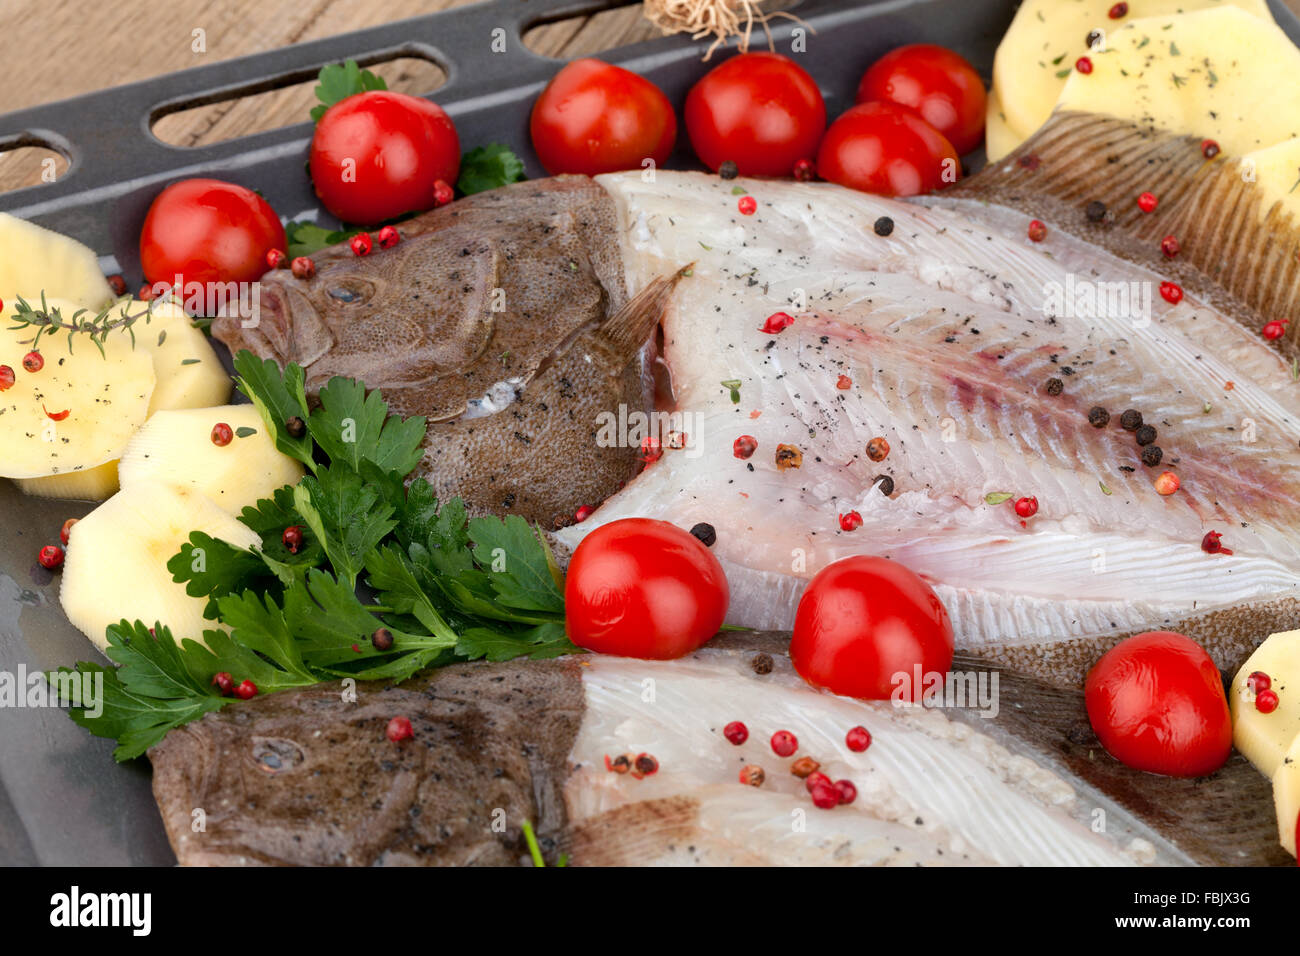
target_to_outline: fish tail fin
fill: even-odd
[[[600,326],[600,330],[619,353],[630,357],[646,343],[661,318],[671,296],[680,279],[689,274],[694,262],[669,276],[658,276]]]
[[[1148,267],[1219,307],[1256,332],[1262,322],[1300,315],[1300,222],[1273,193],[1256,185],[1251,157],[1226,157],[1197,136],[1173,134],[1114,117],[1074,111],[1055,112],[1045,125],[1013,152],[944,194],[994,202],[1039,218],[1126,259]],[[1276,345],[1289,355],[1297,354],[1300,325],[1293,321]],[[1175,259],[1161,253],[1161,238],[1173,234],[1181,247]],[[1143,212],[1136,200],[1145,191],[1159,198],[1154,212]],[[1088,206],[1099,202],[1105,205],[1104,216],[1088,215]]]

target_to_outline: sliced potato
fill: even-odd
[[[137,482],[162,481],[198,491],[234,516],[283,485],[296,483],[303,473],[301,464],[277,450],[255,407],[250,404],[156,412],[129,442],[119,464],[119,480],[125,490]],[[214,425],[225,422],[237,435],[228,445],[218,446],[210,440]],[[240,430],[252,431],[239,438]]]
[[[216,406],[228,401],[233,389],[233,381],[222,365],[209,341],[180,307],[173,304],[159,304],[147,322],[140,318],[135,325],[135,348],[148,354],[153,364],[156,381],[147,411]],[[14,480],[23,493],[41,497],[103,501],[119,490],[117,461],[80,472]],[[115,314],[135,313],[145,308],[145,303],[130,300],[115,310]]]
[[[996,162],[1011,152],[1029,136],[1012,127],[1005,115],[998,92],[994,89],[990,91],[987,102],[985,137],[985,148],[988,162]]]
[[[91,249],[65,236],[5,213],[0,213],[0,298],[7,304],[20,296],[32,303],[38,303],[43,291],[48,298],[56,296],[83,308],[98,309],[110,302],[114,297]]]
[[[1275,804],[1279,830],[1279,842],[1292,856],[1297,856],[1297,836],[1300,832],[1300,735],[1297,735],[1272,778]]]
[[[23,494],[46,498],[91,501],[102,501],[116,493],[119,488],[118,473],[118,462],[114,460],[101,465],[79,471],[28,479],[11,479]]]
[[[1137,18],[1148,18],[1232,5],[1254,18],[1273,24],[1265,0],[1134,0],[1125,19],[1111,20],[1108,15],[1114,0],[1024,0],[996,52],[993,73],[994,87],[998,89],[1008,126],[1026,139],[1047,120],[1079,56],[1088,55],[1098,62],[1106,59],[1107,54],[1092,55],[1087,42],[1091,30],[1104,31],[1107,46],[1115,46],[1116,34]],[[1158,54],[1159,46],[1149,46],[1147,53]],[[1151,44],[1162,38],[1152,37]]]
[[[1226,6],[1189,13],[1133,20],[1109,35],[1107,52],[1092,54],[1093,70],[1089,75],[1072,70],[1058,101],[1058,108],[1106,114],[1171,132],[1215,139],[1228,156],[1239,156],[1292,139],[1300,128],[1300,85],[1278,80],[1300,74],[1300,51],[1277,25],[1234,6]],[[999,88],[1006,108],[1007,89]]]
[[[1254,176],[1254,181],[1262,193],[1260,211],[1261,216],[1266,215],[1274,204],[1281,202],[1283,211],[1291,213],[1300,222],[1300,162],[1300,136],[1248,154],[1243,157],[1244,169]]]
[[[133,328],[136,346],[147,351],[152,359],[157,381],[148,411],[209,407],[225,404],[232,394],[233,382],[204,333],[194,326],[192,318],[176,303],[158,303],[149,318],[137,320]],[[147,309],[147,302],[129,301],[114,309],[116,314],[133,314]]]
[[[207,599],[187,595],[183,584],[174,582],[166,564],[188,540],[191,531],[202,531],[242,549],[261,544],[258,535],[197,491],[154,481],[141,481],[124,488],[71,527],[62,575],[60,599],[68,619],[102,650],[107,644],[105,629],[123,619],[143,621],[150,627],[159,622],[170,628],[175,638],[201,640],[202,631],[218,627],[202,615]]]
[[[75,335],[69,352],[69,332],[43,335],[38,347],[44,363],[40,371],[27,372],[21,363],[34,335],[34,329],[10,329],[13,307],[8,302],[0,319],[0,363],[14,370],[15,384],[0,394],[0,477],[29,478],[82,471],[117,459],[129,439],[144,421],[156,381],[152,363],[146,351],[132,349],[129,342],[110,335],[102,353],[82,335]],[[68,318],[79,308],[66,300],[48,300],[51,308],[58,306]],[[61,421],[49,416],[67,414]]]
[[[1261,644],[1236,674],[1230,689],[1229,700],[1232,713],[1234,746],[1262,773],[1271,778],[1276,772],[1300,730],[1300,630],[1273,634]],[[1257,670],[1268,675],[1279,698],[1279,706],[1266,715],[1257,709],[1247,684],[1249,675]]]

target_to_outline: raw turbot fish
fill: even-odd
[[[1300,623],[1300,391],[1284,353],[1260,336],[1259,302],[1295,304],[1295,250],[1239,203],[1236,243],[1205,253],[1198,235],[1224,228],[1201,208],[1237,177],[1199,176],[1203,188],[1187,190],[1187,155],[1204,167],[1197,143],[1098,120],[1119,142],[1085,138],[1096,157],[1051,126],[1007,163],[983,174],[957,194],[907,202],[788,182],[745,182],[759,211],[741,216],[730,183],[698,175],[660,172],[653,183],[631,173],[598,178],[618,203],[628,278],[634,291],[688,254],[697,259],[691,280],[680,285],[663,322],[663,350],[690,447],[654,462],[585,522],[558,533],[570,547],[603,522],[631,515],[713,524],[732,590],[730,623],[760,628],[788,628],[807,578],[838,558],[867,552],[899,560],[931,581],[952,615],[959,647],[1038,645],[1170,627],[1225,646]],[[1202,251],[1172,266],[1123,222],[1143,180],[1169,199],[1165,225],[1181,222],[1184,246]],[[1027,239],[1029,216],[1016,205],[1049,222],[1046,241]],[[1175,495],[1158,494],[1154,479],[1168,470],[1182,482]],[[1139,157],[1143,178],[1106,162],[1115,155]],[[1037,498],[1037,514],[1025,520],[1012,507],[1019,496]],[[1204,281],[1198,265],[1235,280],[1235,290]],[[1208,553],[1201,544],[1212,530],[1233,553]],[[739,458],[734,443],[744,435],[757,441],[752,457]],[[1171,303],[1159,290],[1176,278],[1186,297]],[[1131,431],[1121,423],[1133,409],[1151,430]],[[1261,270],[1253,282],[1234,263],[1239,255]],[[862,526],[842,531],[839,517],[858,512]],[[889,443],[887,458],[868,446],[874,437]]]
[[[696,864],[1117,865],[1232,859],[1275,863],[1269,821],[1241,798],[1242,786],[1266,793],[1268,784],[1239,758],[1209,781],[1159,779],[1113,764],[1095,768],[1080,696],[1025,679],[997,689],[1021,703],[1018,715],[979,707],[946,711],[857,702],[812,690],[792,672],[781,635],[733,635],[679,662],[649,662],[603,657],[450,666],[397,685],[360,684],[354,701],[339,683],[281,692],[179,727],[151,752],[155,793],[169,837],[181,864],[493,864],[527,862],[522,822],[530,821],[550,863],[566,852],[574,864]],[[858,799],[829,811],[813,808],[801,782],[767,744],[775,729],[788,729],[830,777],[854,782]],[[659,770],[641,779],[608,771],[604,759],[626,753],[653,755]],[[1154,802],[1164,811],[1151,827],[1088,781],[1090,774],[1143,812]],[[411,719],[415,737],[396,745],[385,739],[385,724],[398,713]],[[1183,826],[1179,812],[1192,805],[1217,815],[1214,826]],[[874,741],[863,754],[848,750],[844,732],[865,725]],[[726,741],[721,728],[742,717],[751,735],[740,747]],[[742,786],[738,772],[747,764],[764,768],[762,787]],[[770,668],[752,666],[760,653],[770,655]],[[204,827],[193,827],[195,807],[203,809]]]

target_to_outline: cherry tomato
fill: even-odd
[[[932,589],[920,577],[902,565],[884,558],[856,555],[831,564],[813,577],[799,603],[789,651],[795,669],[807,682],[845,696],[867,699],[890,699],[898,688],[900,700],[917,701],[923,689],[915,679],[915,666],[920,665],[922,675],[947,673],[953,660],[954,636],[948,613]],[[898,675],[905,675],[907,684],[899,684]]]
[[[1131,637],[1105,653],[1089,672],[1085,686],[1085,703],[1091,725],[1105,749],[1121,762],[1136,769],[1178,777],[1191,777],[1209,774],[1224,764],[1230,754],[1232,743],[1231,717],[1220,673],[1205,649],[1184,635],[1157,630]]]
[[[942,188],[960,176],[959,157],[950,143],[911,109],[886,102],[873,102],[851,107],[832,124],[822,142],[817,161],[818,173],[826,180],[863,191],[890,196],[911,196]]]
[[[769,52],[739,54],[715,67],[692,87],[686,99],[684,118],[690,141],[700,161],[715,171],[727,160],[734,161],[743,176],[790,176],[799,160],[813,159],[826,126],[826,108],[820,91],[810,75],[786,56]]]
[[[242,186],[213,179],[187,179],[166,187],[154,200],[146,217],[140,240],[142,269],[149,284],[164,283],[170,287],[179,275],[184,283],[253,282],[266,272],[266,254],[272,249],[286,247],[285,232],[272,207],[258,194]]]
[[[987,95],[982,81],[970,63],[957,53],[943,47],[927,44],[914,44],[895,49],[874,63],[863,75],[856,94],[856,102],[890,101],[913,109],[948,140],[961,155],[977,147],[983,137]]]
[[[642,167],[644,159],[652,159],[657,167],[667,161],[676,139],[677,121],[671,103],[656,85],[634,73],[589,57],[570,62],[553,78],[533,105],[530,123],[532,144],[543,167],[553,175],[565,173],[592,175]]]
[[[347,223],[372,224],[411,212],[428,210],[435,205],[435,188],[438,181],[455,184],[460,164],[460,141],[451,119],[439,106],[422,98],[389,91],[370,91],[352,95],[330,107],[317,124],[310,150],[310,169],[315,191],[328,210]]]
[[[722,623],[729,603],[729,588],[723,569],[711,552],[693,535],[667,522],[632,517],[612,522],[593,530],[576,548],[568,569],[565,588],[567,634],[574,643],[589,650],[645,659],[671,659],[692,652],[716,634]]]

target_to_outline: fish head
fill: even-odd
[[[317,257],[315,276],[303,280],[282,269],[268,274],[261,282],[261,333],[281,362],[292,361],[305,367],[307,391],[313,393],[335,376],[384,381],[387,393],[414,390],[422,395],[421,413],[434,419],[463,412],[466,397],[452,384],[462,370],[474,365],[482,356],[495,329],[494,294],[499,288],[500,255],[490,242],[459,243],[457,250],[446,249],[448,237],[422,236],[368,257],[356,257],[345,245],[326,250]]]

